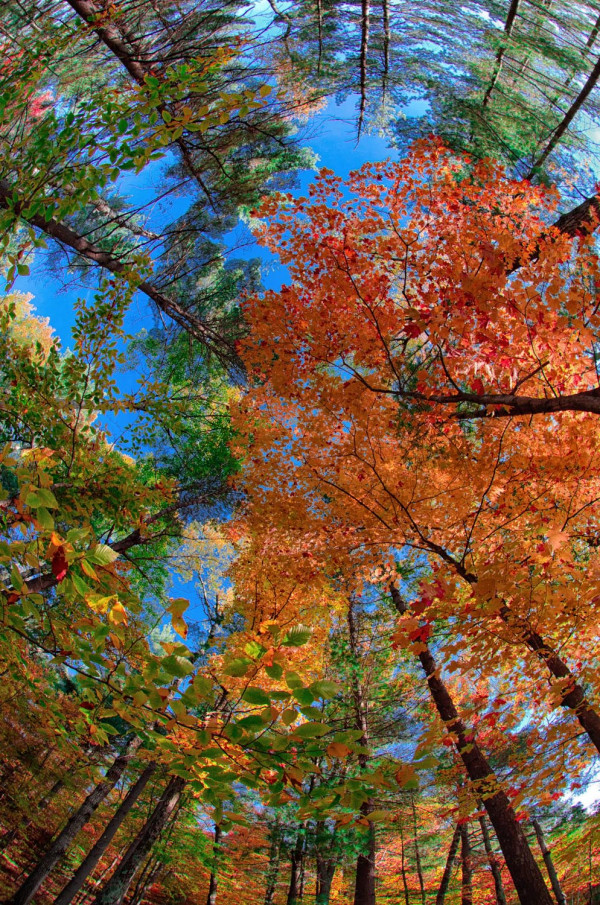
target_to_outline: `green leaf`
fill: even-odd
[[[167,608],[169,613],[177,617],[181,617],[186,610],[189,606],[189,600],[185,598],[171,598]]]
[[[83,598],[90,592],[90,588],[81,576],[80,576],[75,573],[71,573],[71,579],[76,590]]]
[[[293,731],[297,737],[304,739],[308,739],[321,737],[330,732],[330,727],[325,724],[318,722],[308,722],[301,725]]]
[[[291,708],[283,711],[281,718],[285,726],[289,726],[297,719],[298,715],[297,711]]]
[[[245,676],[249,668],[252,664],[252,661],[246,658],[236,658],[229,663],[224,669],[223,671],[225,675],[235,677],[241,677]]]
[[[374,822],[386,822],[390,820],[392,816],[390,812],[382,809],[378,809],[371,812],[367,815],[369,821]]]
[[[267,693],[263,690],[259,688],[250,686],[243,693],[242,698],[245,702],[256,705],[269,706],[271,701]]]
[[[33,488],[24,495],[24,501],[30,508],[37,508],[56,509],[60,507],[53,493],[47,488]]]
[[[256,641],[252,641],[245,645],[244,651],[247,655],[249,657],[253,659],[257,659],[265,653],[266,649]]]
[[[114,550],[109,546],[104,544],[98,544],[88,553],[87,558],[96,565],[107,565],[115,561],[119,557],[119,553]]]
[[[258,730],[264,728],[264,722],[261,716],[257,714],[252,714],[237,721],[237,725],[249,731]]]
[[[312,630],[305,626],[299,625],[289,630],[283,639],[282,644],[289,647],[299,647],[305,645],[312,635]]]
[[[282,678],[283,672],[283,668],[278,664],[272,664],[274,665],[265,667],[265,671],[268,676],[273,679],[278,680]]]
[[[315,696],[315,699],[321,698],[326,699],[332,698],[342,690],[340,686],[333,682],[328,680],[322,680],[312,683],[309,687]]]
[[[309,689],[305,688],[296,688],[293,692],[293,696],[302,706],[307,706],[313,703],[314,697],[313,693]]]
[[[193,665],[187,658],[173,655],[165,657],[161,662],[162,668],[170,675],[178,677],[183,677],[189,675],[193,670]]]
[[[39,507],[37,510],[36,517],[41,526],[46,530],[50,531],[54,530],[54,520],[47,509],[43,507]]]
[[[286,683],[292,690],[303,687],[303,683],[301,677],[295,672],[291,671],[286,673],[285,678]]]

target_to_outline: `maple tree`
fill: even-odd
[[[596,111],[598,12],[586,1],[571,8],[482,0],[457,9],[443,0],[286,3],[64,0],[6,1],[0,14],[0,267],[8,285],[0,302],[0,672],[0,898],[11,905],[90,905],[348,903],[589,903],[598,896],[598,816],[574,800],[595,787],[600,737],[598,681],[597,255],[598,197],[578,153],[593,148],[577,128]],[[345,180],[325,169],[299,198],[293,175],[315,164],[307,143],[342,104],[355,110],[350,132],[370,154],[371,131],[403,144],[405,134],[433,130],[399,161],[368,164]],[[71,292],[80,283],[71,339],[36,314],[28,289],[32,264],[40,295],[40,263]],[[409,102],[427,97],[430,107],[401,124]],[[268,251],[248,259],[249,224]],[[269,252],[287,272],[279,285],[270,273]]]
[[[454,633],[443,660],[452,668],[479,661],[491,677],[516,653],[518,670],[553,676],[548,692],[540,678],[536,693],[538,708],[567,707],[598,749],[598,716],[593,679],[597,661],[594,563],[597,484],[593,413],[531,422],[525,431],[518,421],[485,419],[465,432],[460,419],[440,419],[426,390],[432,381],[447,380],[454,386],[482,378],[499,385],[528,380],[563,392],[595,379],[593,356],[595,301],[590,291],[597,265],[588,240],[574,243],[540,215],[549,193],[505,179],[495,166],[454,159],[438,144],[418,146],[406,163],[366,167],[349,179],[350,201],[336,176],[325,171],[306,199],[266,202],[263,236],[290,269],[292,284],[250,299],[246,308],[252,330],[245,357],[258,383],[240,408],[239,430],[248,437],[248,478],[252,492],[252,531],[283,531],[285,537],[311,538],[311,559],[333,577],[339,571],[357,581],[390,581],[401,549],[416,551],[409,559],[422,576],[412,614],[399,596],[396,604],[402,616],[396,644],[407,645],[420,660],[435,704],[474,783],[487,790],[482,795],[522,901],[549,900],[541,874],[535,874],[531,856],[524,875],[518,875],[528,847],[504,792],[495,792],[497,779],[452,700],[428,643],[436,625],[445,624]],[[582,457],[564,455],[588,426],[590,438]]]

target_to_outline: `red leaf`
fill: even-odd
[[[53,556],[51,566],[53,574],[59,583],[66,577],[68,568],[67,560],[63,546],[60,546],[55,552]]]

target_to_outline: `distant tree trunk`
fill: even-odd
[[[405,905],[410,905],[410,895],[407,878],[406,867],[406,858],[404,836],[403,823],[401,814],[400,813],[398,824],[400,836],[401,848],[401,874],[403,882],[403,886],[405,902]]]
[[[150,816],[128,848],[112,876],[95,897],[94,905],[120,905],[138,869],[151,850],[178,804],[185,785],[185,780],[177,776],[171,778],[159,801]]]
[[[382,0],[383,34],[383,58],[382,91],[382,101],[384,102],[386,97],[388,82],[390,58],[390,43],[391,37],[389,13],[389,0]]]
[[[92,901],[94,897],[94,891],[100,887],[106,877],[107,877],[111,874],[119,860],[119,855],[117,854],[104,869],[101,870],[97,878],[95,878],[90,881],[89,888],[83,888],[75,899],[76,905],[80,905],[87,900]]]
[[[504,605],[499,609],[498,614],[503,621],[510,627],[535,655],[542,665],[558,680],[564,680],[561,701],[561,705],[572,710],[575,716],[600,754],[600,715],[590,704],[581,685],[576,681],[575,677],[567,665],[553,648],[543,639],[541,635],[530,628],[526,621],[514,616],[508,606]]]
[[[266,887],[264,905],[272,905],[278,878],[279,870],[281,847],[281,842],[279,820],[279,815],[277,815],[276,820],[271,832],[271,841],[269,857],[269,862],[266,877],[267,883]]]
[[[538,865],[530,849],[523,831],[506,793],[502,789],[495,774],[476,741],[474,732],[470,731],[459,715],[446,684],[441,679],[439,670],[428,645],[423,642],[421,651],[417,655],[423,669],[430,692],[439,715],[447,731],[451,732],[455,747],[476,790],[482,796],[522,905],[552,905],[552,901]],[[407,608],[397,588],[391,585],[392,598],[399,612],[404,613]]]
[[[139,905],[143,899],[147,890],[164,869],[164,864],[157,859],[151,856],[138,878],[133,893],[128,901],[127,905]]]
[[[46,878],[71,845],[77,835],[98,807],[102,803],[119,780],[141,744],[141,739],[134,737],[127,746],[123,754],[116,758],[102,781],[98,783],[53,842],[33,870],[10,900],[11,905],[28,905],[37,893]]]
[[[360,59],[360,98],[359,113],[357,133],[357,141],[360,140],[364,123],[364,118],[366,110],[367,90],[367,59],[369,39],[370,23],[370,0],[361,0],[361,36]]]
[[[490,836],[485,815],[482,813],[479,817],[479,823],[481,828],[484,846],[486,854],[494,882],[497,905],[507,905],[506,897],[503,884],[500,866],[496,855],[492,847]],[[481,808],[484,805],[480,804]]]
[[[473,888],[472,877],[473,873],[472,858],[472,852],[467,825],[463,823],[460,827],[461,849],[461,905],[473,905]]]
[[[417,817],[416,813],[415,798],[414,792],[411,792],[411,799],[413,823],[413,831],[415,854],[417,874],[418,876],[420,886],[422,905],[425,905],[425,891],[418,839]]]
[[[295,847],[291,854],[291,867],[290,882],[287,899],[287,905],[297,905],[300,899],[300,888],[299,883],[301,866],[303,858],[303,847],[304,841],[302,832],[299,831]]]
[[[599,58],[587,79],[582,89],[557,127],[553,130],[551,138],[547,145],[532,166],[527,178],[531,179],[537,170],[543,165],[562,137],[569,127],[572,121],[583,105],[600,78],[600,58]]]
[[[444,905],[445,898],[448,890],[454,864],[461,835],[460,827],[458,824],[455,828],[448,853],[444,870],[436,898],[435,905]]]
[[[64,783],[63,779],[58,779],[52,786],[40,799],[38,803],[38,810],[44,810],[50,802],[64,787]]]
[[[357,859],[355,886],[354,905],[375,905],[376,900],[375,889],[375,869],[376,843],[374,825],[370,820],[369,823],[367,842],[367,854],[360,854]],[[373,809],[371,800],[360,807],[362,812],[366,817]]]
[[[316,827],[315,853],[316,857],[316,905],[329,905],[332,883],[337,865],[337,858],[333,849],[336,835],[335,826],[331,834],[325,831],[325,821],[318,821]]]
[[[347,614],[350,648],[353,668],[351,681],[355,715],[356,728],[360,730],[362,734],[359,740],[361,747],[368,748],[369,744],[367,709],[362,687],[357,670],[359,662],[358,639],[353,600],[348,599],[348,609]],[[375,828],[373,822],[369,820],[367,834],[366,854],[362,853],[358,855],[356,868],[354,905],[375,905],[376,898],[375,887],[375,865],[376,849]],[[369,800],[362,804],[360,810],[362,815],[368,819],[368,815],[373,809],[373,802]],[[358,757],[360,768],[364,770],[368,763],[368,756],[362,752]]]
[[[59,894],[54,901],[54,905],[69,905],[95,869],[124,820],[142,793],[156,769],[156,763],[150,763],[138,778],[136,782],[131,788],[102,833],[71,879]]]
[[[219,849],[222,833],[220,825],[216,824],[214,831],[213,854],[207,901],[207,905],[216,905],[217,899],[218,871],[220,849]]]
[[[505,41],[500,47],[497,53],[490,83],[487,89],[482,102],[482,107],[485,108],[489,102],[491,94],[496,84],[502,68],[504,54],[506,47]],[[511,0],[504,28],[505,40],[510,37],[515,18],[518,10],[520,0]]]
[[[566,899],[561,887],[553,862],[551,853],[546,843],[542,828],[537,819],[532,819],[531,823],[534,829],[543,858],[556,900],[559,905],[567,905]]]
[[[317,853],[316,864],[316,897],[315,899],[316,905],[329,905],[331,892],[331,887],[337,864],[334,858],[324,858]]]

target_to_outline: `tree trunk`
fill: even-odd
[[[88,888],[82,889],[75,899],[76,905],[81,905],[87,900],[91,901],[94,897],[94,890],[98,889],[103,882],[105,878],[109,876],[112,872],[119,860],[119,855],[117,854],[106,867],[101,870],[97,878],[91,880]]]
[[[272,905],[278,878],[281,849],[281,843],[279,821],[279,815],[277,815],[276,820],[271,833],[271,841],[269,857],[269,863],[266,876],[267,883],[265,895],[264,905]]]
[[[522,905],[552,905],[552,901],[538,865],[530,849],[525,836],[507,795],[503,790],[494,772],[477,743],[474,732],[469,730],[459,715],[446,685],[440,677],[438,668],[428,645],[421,642],[421,650],[417,655],[425,674],[430,693],[440,717],[451,737],[475,790],[482,799],[496,833],[507,865]],[[397,588],[392,584],[391,589],[394,604],[400,613],[406,612],[406,606]]]
[[[382,0],[383,36],[383,62],[382,85],[382,103],[385,103],[387,91],[390,62],[390,44],[391,36],[389,12],[389,0]]]
[[[600,77],[600,57],[587,79],[585,84],[582,89],[557,127],[553,130],[551,139],[532,166],[527,178],[531,179],[537,170],[543,165],[562,137],[569,127],[572,121],[583,105]]]
[[[400,835],[401,849],[401,873],[403,884],[404,895],[405,901],[405,905],[410,905],[410,895],[407,878],[406,865],[406,857],[403,825],[402,816],[400,812],[398,822],[398,826]]]
[[[136,782],[130,789],[103,832],[68,883],[54,900],[54,905],[68,905],[83,886],[87,879],[91,875],[104,854],[119,828],[135,803],[139,798],[156,769],[156,763],[150,763],[138,778]]]
[[[21,219],[65,246],[71,248],[82,257],[99,265],[115,275],[125,273],[129,266],[128,262],[117,257],[90,242],[65,224],[53,218],[47,221],[40,213],[23,218],[22,211],[27,208],[27,203],[20,199],[16,201],[14,197],[15,192],[5,180],[0,179],[0,207],[13,213],[16,218]],[[182,308],[177,301],[170,298],[149,280],[143,280],[137,284],[137,289],[154,301],[159,309],[225,363],[236,360],[235,353],[215,331],[198,317]]]
[[[496,855],[492,847],[490,836],[485,815],[482,813],[479,817],[479,823],[481,828],[484,846],[487,858],[493,878],[494,882],[497,905],[507,905],[506,897],[503,884],[500,865]],[[479,806],[484,807],[480,802]]]
[[[135,82],[145,88],[147,76],[153,75],[152,62],[143,51],[139,42],[134,35],[128,34],[125,42],[119,29],[104,16],[102,7],[98,8],[91,0],[66,0],[83,21],[92,27],[100,39],[121,63]],[[210,206],[215,209],[214,200],[209,191],[200,172],[193,159],[193,151],[185,137],[174,138],[174,144],[179,148],[185,168],[202,190]],[[173,116],[177,111],[160,102],[156,108],[159,113],[167,113]]]
[[[364,118],[366,110],[367,92],[367,59],[369,39],[370,23],[370,0],[361,0],[361,36],[360,59],[360,98],[359,113],[357,133],[357,141],[360,139],[364,122]]]
[[[316,897],[315,899],[316,905],[329,905],[331,892],[331,887],[337,864],[334,858],[324,858],[317,854],[316,865],[317,870],[316,875]]]
[[[445,898],[448,890],[454,864],[461,835],[460,827],[458,824],[455,828],[448,853],[444,870],[436,898],[435,905],[444,905]]]
[[[304,841],[302,832],[299,831],[295,847],[291,854],[291,867],[290,882],[287,899],[287,905],[297,905],[300,899],[299,897],[300,891],[299,887],[300,871],[303,858],[303,845]]]
[[[164,868],[164,864],[151,856],[141,873],[137,881],[133,892],[127,904],[128,905],[140,905],[147,890]]]
[[[355,725],[362,733],[359,743],[363,748],[369,748],[367,709],[362,687],[358,674],[359,658],[357,628],[354,614],[353,601],[348,598],[348,610],[347,615],[352,666],[351,681],[355,713]],[[375,828],[373,822],[368,821],[366,854],[361,853],[357,859],[355,884],[354,905],[375,905],[376,898],[375,889],[375,863],[376,849]],[[369,800],[360,805],[361,814],[368,819],[368,815],[373,809],[373,802]],[[368,761],[368,756],[362,752],[358,757],[359,765],[362,770],[366,768]]]
[[[28,905],[37,893],[46,878],[71,845],[77,835],[98,807],[102,803],[119,780],[141,744],[141,739],[134,737],[127,746],[123,754],[116,758],[102,781],[97,785],[70,819],[33,870],[10,900],[11,905]]]
[[[587,734],[593,744],[600,754],[600,716],[587,700],[584,690],[578,683],[567,665],[556,652],[553,648],[549,646],[539,634],[531,629],[524,620],[513,617],[509,607],[505,605],[499,611],[499,615],[506,624],[518,632],[521,639],[527,646],[546,667],[555,678],[564,681],[561,701],[561,705],[566,707],[573,711],[578,721]]]
[[[369,823],[367,842],[367,854],[360,854],[357,859],[355,884],[354,905],[375,905],[376,900],[375,889],[375,866],[376,844],[374,825],[370,820]],[[371,800],[360,807],[365,816],[373,809]]]
[[[558,905],[567,905],[565,896],[562,890],[553,862],[552,855],[546,844],[542,828],[537,819],[532,819],[531,823],[534,829],[547,871],[552,887]]]
[[[414,791],[411,794],[411,799],[413,823],[413,831],[415,854],[417,874],[418,876],[421,894],[422,905],[425,905],[425,889],[418,840],[417,819],[415,801],[415,796]]]
[[[336,833],[335,826],[331,834],[325,831],[325,821],[317,821],[315,842],[316,866],[316,895],[315,899],[316,905],[329,905],[331,887],[337,864],[337,859],[333,850]]]
[[[152,813],[128,848],[112,876],[97,895],[94,901],[94,905],[120,905],[138,869],[151,850],[178,804],[185,785],[185,780],[180,777],[172,777]]]
[[[217,899],[217,894],[219,851],[219,847],[222,833],[220,825],[216,824],[214,831],[213,855],[207,900],[207,905],[216,905]]]
[[[485,108],[489,102],[491,94],[496,84],[502,68],[504,54],[506,49],[506,40],[500,47],[497,53],[490,83],[487,89],[482,102],[482,107]],[[511,0],[504,28],[505,39],[510,37],[515,18],[518,10],[520,0]]]
[[[461,905],[473,905],[473,887],[472,878],[473,874],[472,857],[472,852],[467,825],[463,823],[460,827],[461,849]]]

